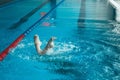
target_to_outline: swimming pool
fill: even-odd
[[[1,63],[0,61],[0,79],[5,80],[40,80],[119,80],[120,78],[120,47],[119,24],[114,21],[114,11],[112,8],[106,1],[102,0],[70,0],[66,0],[39,23],[35,25],[35,29],[32,30],[18,45],[18,46],[13,49]],[[6,31],[6,35],[8,38],[1,40],[3,46],[0,46],[1,51],[5,49],[7,45],[8,45],[14,40],[23,32],[37,20],[40,15],[41,12],[48,12],[51,8],[51,3],[49,2],[40,9],[29,18],[29,20],[19,26],[12,28],[7,27],[5,30],[5,28],[1,29],[1,33],[5,31]],[[35,49],[33,41],[33,37],[36,33],[37,34],[39,35],[42,42],[43,42],[42,47],[43,48],[51,36],[55,36],[58,38],[55,42],[55,46],[54,50],[42,56],[37,54],[36,50]],[[59,1],[55,2],[59,4]],[[13,32],[15,33],[17,34],[13,34]],[[2,33],[1,36],[3,37]],[[8,36],[11,35],[13,36]]]

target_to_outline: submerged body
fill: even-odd
[[[56,38],[55,37],[51,37],[46,46],[42,51],[41,47],[42,43],[40,40],[38,35],[35,35],[34,38],[34,42],[36,49],[39,55],[40,54],[44,54],[48,52],[48,50],[54,47],[54,42],[53,42]]]

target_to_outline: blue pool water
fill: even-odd
[[[6,58],[1,62],[0,63],[0,80],[56,80],[120,80],[120,37],[119,33],[120,29],[119,24],[114,21],[114,9],[109,5],[107,1],[103,0],[65,0],[65,1],[39,23],[35,25],[35,29],[34,29],[20,42],[16,48],[12,49]],[[0,51],[4,50],[10,43],[14,40],[29,27],[37,20],[41,17],[40,13],[43,12],[48,12],[53,6],[54,8],[54,4],[53,3],[51,7],[51,2],[49,2],[46,4],[32,15],[29,18],[26,22],[22,23],[18,26],[13,27],[14,21],[13,19],[18,20],[13,17],[8,17],[12,20],[7,22],[9,22],[9,24],[4,24],[7,26],[3,27],[1,25],[0,33],[0,37],[5,37],[0,40],[1,43],[4,43],[0,45]],[[44,48],[47,42],[51,36],[56,36],[58,40],[55,40],[55,46],[53,50],[49,51],[46,55],[42,55],[42,56],[37,54],[33,41],[33,37],[36,33],[39,35],[42,42],[42,48]],[[2,12],[3,8],[9,8],[13,9],[12,7],[8,6],[7,7],[3,7],[0,9]],[[25,16],[26,12],[23,11],[24,14],[21,14],[21,16]],[[21,17],[16,16],[16,18],[20,19]],[[57,4],[61,1],[56,1]],[[18,4],[22,4],[25,2],[21,3],[15,3]],[[32,10],[26,10],[29,12]],[[7,23],[5,19],[3,21]],[[12,6],[15,5],[16,4],[12,4]],[[37,3],[35,7],[38,6]],[[16,24],[18,22],[16,21],[15,21]],[[28,6],[24,6],[25,8]],[[0,24],[2,24],[2,20],[1,22]],[[33,0],[34,3],[35,0]],[[15,14],[18,15],[18,13]],[[2,17],[1,14],[0,17]],[[8,18],[7,15],[6,18]],[[2,34],[5,33],[7,34]]]

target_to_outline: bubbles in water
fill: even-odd
[[[75,48],[77,47],[73,44],[72,43],[72,42],[65,43],[57,42],[55,47],[54,52],[56,54],[67,53],[73,51],[74,47]]]
[[[51,60],[60,59],[64,59],[71,60],[71,56],[62,56],[61,54],[65,55],[67,53],[71,53],[74,49],[75,48],[79,48],[72,43],[73,42],[67,42],[69,43],[63,42],[64,43],[60,42],[55,42],[55,47],[54,48],[49,50],[46,54],[46,55],[39,56],[37,53],[33,43],[29,43],[25,44],[24,43],[20,43],[16,48],[12,49],[11,54],[11,55],[16,56],[24,60]],[[45,41],[43,41],[43,45],[44,45],[48,42]],[[47,58],[44,56],[49,56]]]
[[[17,46],[19,48],[24,48],[25,46],[26,45],[22,43]]]

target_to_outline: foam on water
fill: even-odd
[[[62,59],[68,59],[69,60],[71,56],[61,56],[64,55],[68,55],[66,54],[72,52],[75,47],[77,49],[79,47],[75,46],[72,42],[65,43],[64,41],[63,43],[59,42],[55,42],[55,47],[54,48],[49,50],[46,54],[46,55],[38,55],[34,46],[34,43],[30,42],[32,43],[23,44],[25,43],[20,43],[16,48],[12,49],[10,54],[14,56],[16,56],[24,60],[37,60],[35,59],[42,61],[43,60],[51,60],[64,58]],[[43,41],[43,45],[44,44],[47,42]],[[47,59],[46,58],[47,55]]]
[[[73,44],[71,43],[73,42],[64,43],[58,42],[55,44],[55,48],[50,50],[47,54],[48,55],[53,55],[60,54],[68,52],[70,52],[75,48],[76,48],[78,47]]]

